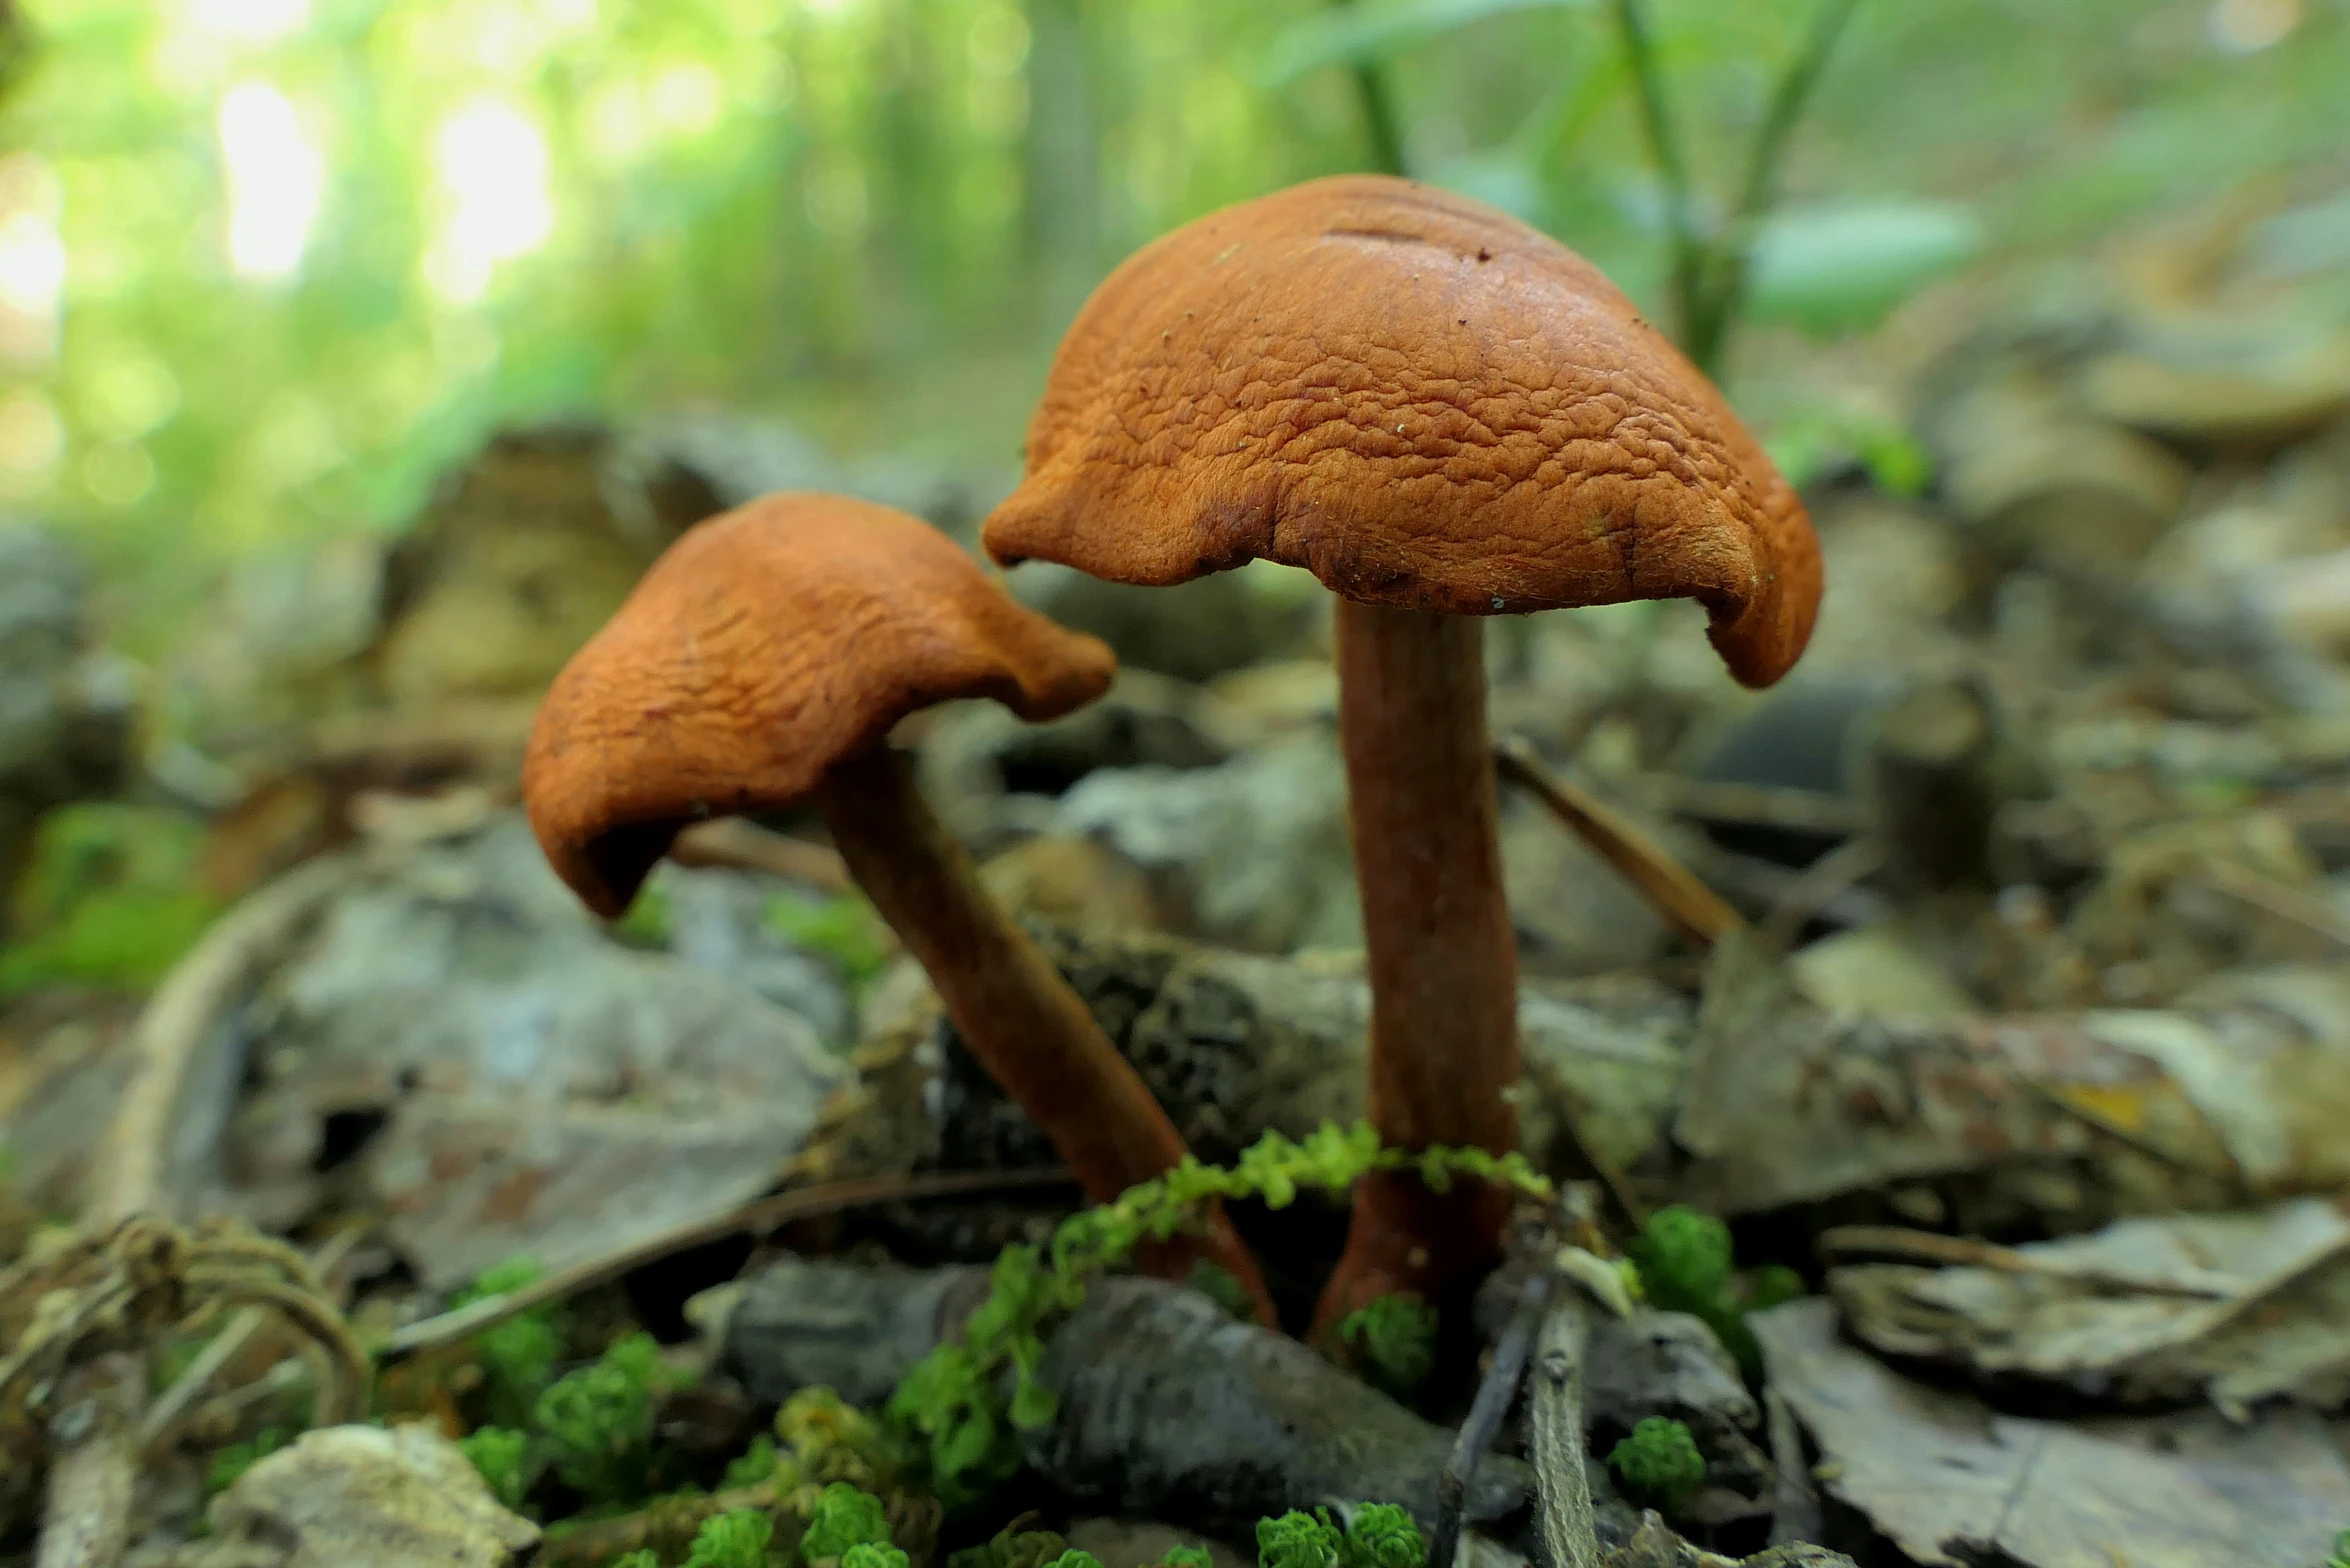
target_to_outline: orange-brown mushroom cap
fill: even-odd
[[[1740,681],[1768,685],[1790,668],[1808,640],[1822,586],[1818,548],[1801,502],[1711,384],[1587,261],[1522,223],[1460,196],[1388,176],[1343,176],[1311,182],[1201,218],[1142,249],[1100,285],[1063,341],[1029,431],[1026,480],[986,521],[984,544],[1002,562],[1047,558],[1111,580],[1163,586],[1260,558],[1309,569],[1337,594],[1367,603],[1472,615],[1692,596],[1709,607],[1713,643]]]
[[[524,761],[524,797],[531,824],[553,868],[599,915],[618,916],[682,827],[698,818],[786,808],[809,797],[830,769],[878,744],[906,714],[947,699],[989,697],[1030,721],[1060,716],[1098,697],[1114,674],[1114,656],[1099,640],[1069,631],[1021,607],[959,546],[919,519],[886,507],[828,494],[781,494],[759,500],[692,528],[658,560],[607,624],[565,665],[539,710]]]

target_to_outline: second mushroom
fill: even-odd
[[[608,624],[562,670],[540,709],[526,755],[523,792],[534,831],[555,870],[598,915],[618,917],[682,829],[701,818],[816,806],[854,880],[922,964],[973,1055],[1051,1140],[1092,1200],[1103,1201],[1176,1165],[1186,1150],[1163,1108],[1039,948],[986,892],[969,857],[921,798],[909,759],[889,744],[889,731],[909,713],[952,698],[992,697],[1026,720],[1057,718],[1102,694],[1115,671],[1108,647],[1029,612],[1004,593],[961,548],[920,520],[888,508],[829,494],[773,495],[693,528],[663,555]],[[1219,1210],[1201,1234],[1164,1244],[1144,1265],[1177,1276],[1202,1259],[1230,1271],[1271,1319],[1255,1262]]]
[[[1372,992],[1369,1113],[1386,1143],[1514,1148],[1518,1057],[1515,941],[1502,881],[1479,617],[1635,600],[1694,596],[1710,611],[1712,642],[1739,681],[1766,686],[1789,669],[1806,644],[1822,586],[1818,550],[1801,503],[1715,389],[1591,264],[1522,223],[1462,197],[1381,175],[1315,181],[1203,217],[1142,249],[1099,287],[1064,338],[1030,428],[1025,481],[985,522],[985,547],[1004,564],[1039,557],[1128,584],[1169,585],[1259,558],[1309,569],[1335,594],[1341,730]],[[1316,1314],[1320,1328],[1389,1291],[1446,1296],[1495,1256],[1505,1196],[1491,1189],[1432,1194],[1407,1175],[1360,1183],[1346,1252]]]

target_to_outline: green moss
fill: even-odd
[[[890,1545],[891,1539],[885,1508],[879,1498],[843,1481],[826,1486],[818,1498],[798,1550],[806,1562],[841,1558],[853,1546],[861,1544]]]
[[[521,1431],[495,1425],[480,1427],[459,1441],[458,1446],[501,1503],[509,1509],[519,1509],[528,1490],[530,1477],[527,1466],[528,1437]]]
[[[1068,1549],[1065,1538],[1056,1532],[1040,1530],[1016,1531],[1006,1529],[981,1546],[958,1550],[948,1558],[948,1568],[1043,1568],[1059,1560]]]
[[[1651,1416],[1639,1422],[1630,1435],[1616,1444],[1608,1459],[1635,1500],[1654,1502],[1670,1513],[1705,1480],[1706,1463],[1689,1429],[1682,1422]]]
[[[849,1548],[840,1560],[841,1568],[909,1568],[909,1555],[895,1546],[872,1543],[860,1543]]]
[[[1735,1359],[1750,1383],[1759,1383],[1763,1372],[1760,1347],[1743,1319],[1746,1308],[1732,1288],[1733,1260],[1730,1233],[1722,1221],[1685,1206],[1675,1205],[1653,1213],[1629,1250],[1638,1267],[1644,1298],[1661,1310],[1687,1313],[1707,1323]],[[1772,1289],[1784,1289],[1785,1278],[1770,1281]]]
[[[1427,1544],[1408,1511],[1399,1505],[1368,1503],[1355,1508],[1346,1527],[1344,1546],[1347,1568],[1427,1568]]]
[[[1478,1148],[1406,1150],[1382,1147],[1374,1129],[1365,1121],[1350,1128],[1327,1122],[1302,1142],[1272,1131],[1250,1146],[1230,1169],[1203,1165],[1189,1156],[1164,1175],[1062,1221],[1046,1248],[1007,1246],[992,1270],[990,1296],[968,1317],[962,1338],[939,1344],[909,1371],[889,1400],[888,1419],[924,1462],[926,1482],[950,1509],[970,1503],[1016,1472],[1022,1459],[1018,1431],[1047,1425],[1055,1414],[1055,1398],[1034,1376],[1043,1354],[1042,1331],[1052,1320],[1081,1303],[1091,1276],[1126,1259],[1145,1241],[1167,1239],[1194,1222],[1210,1200],[1253,1198],[1279,1210],[1309,1188],[1337,1194],[1371,1171],[1410,1173],[1439,1192],[1459,1177],[1472,1177],[1547,1198],[1550,1184],[1517,1153],[1497,1156]],[[1007,1373],[1013,1390],[1007,1401],[1001,1392]]]
[[[719,1487],[723,1492],[772,1482],[785,1462],[772,1439],[761,1433],[754,1438],[746,1452],[729,1462]]]
[[[1325,1510],[1315,1514],[1293,1511],[1277,1517],[1261,1519],[1256,1528],[1259,1568],[1340,1568],[1344,1560],[1344,1535],[1330,1520]]]
[[[1433,1370],[1439,1318],[1437,1309],[1413,1294],[1398,1293],[1380,1297],[1342,1318],[1338,1326],[1339,1337],[1368,1381],[1396,1399],[1409,1400],[1417,1394]]]
[[[652,1443],[655,1398],[670,1382],[652,1337],[639,1333],[615,1343],[597,1362],[558,1379],[535,1402],[532,1427],[557,1476],[596,1505],[641,1500],[656,1489],[658,1466]]]
[[[1080,1549],[1071,1548],[1066,1550],[1050,1564],[1047,1568],[1104,1568],[1100,1558]],[[843,1568],[854,1568],[849,1564],[844,1562]]]
[[[529,1426],[538,1400],[552,1382],[564,1348],[563,1335],[551,1311],[534,1308],[477,1334],[473,1343],[485,1380],[489,1418],[493,1424],[516,1428]],[[469,1286],[452,1296],[452,1306],[462,1306],[523,1288],[539,1276],[535,1260],[518,1256],[485,1271]]]
[[[1206,1546],[1191,1544],[1178,1544],[1167,1549],[1159,1562],[1159,1568],[1213,1568],[1213,1554]]]
[[[862,989],[878,977],[887,964],[890,949],[883,925],[867,901],[854,893],[844,893],[820,899],[793,894],[774,897],[764,907],[765,924],[776,934],[798,946],[832,958],[853,990]]]
[[[718,1514],[701,1525],[684,1561],[683,1568],[764,1568],[773,1531],[772,1521],[762,1509],[738,1509]]]

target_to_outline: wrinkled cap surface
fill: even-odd
[[[1111,580],[1163,586],[1260,558],[1309,569],[1334,591],[1355,601],[1466,614],[1517,612],[1687,596],[1708,606],[1715,646],[1739,680],[1762,686],[1785,674],[1807,642],[1822,587],[1818,548],[1801,502],[1711,384],[1589,262],[1521,223],[1469,199],[1388,176],[1344,176],[1312,182],[1206,216],[1142,249],[1100,285],[1063,341],[1029,432],[1026,480],[986,521],[985,545],[999,560],[1050,559]]]
[[[684,825],[700,818],[786,808],[807,798],[830,768],[878,744],[906,714],[948,699],[991,697],[1030,721],[1060,716],[1098,697],[1114,674],[1114,656],[1099,640],[1069,631],[1019,606],[965,550],[921,520],[886,507],[828,494],[782,494],[757,501],[691,528],[658,560],[611,619],[562,669],[538,712],[524,762],[524,799],[533,828],[554,869],[599,915],[617,916]]]

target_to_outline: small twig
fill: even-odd
[[[1597,1568],[1598,1553],[1593,1504],[1584,1465],[1584,1361],[1592,1325],[1593,1303],[1578,1286],[1562,1289],[1542,1325],[1532,1380],[1531,1432],[1542,1536],[1551,1568]]]
[[[1822,1505],[1812,1479],[1801,1430],[1791,1404],[1773,1388],[1764,1394],[1774,1479],[1772,1499],[1774,1518],[1769,1542],[1774,1546],[1819,1540],[1822,1526]]]
[[[1462,1532],[1466,1498],[1484,1454],[1490,1449],[1515,1398],[1534,1338],[1541,1325],[1559,1277],[1545,1266],[1534,1271],[1520,1287],[1519,1300],[1502,1337],[1495,1343],[1492,1359],[1438,1479],[1439,1511],[1429,1547],[1428,1568],[1451,1568]]]
[[[804,882],[834,892],[848,891],[852,884],[839,854],[828,847],[777,833],[742,818],[726,817],[691,824],[677,835],[668,856],[681,865],[758,871]]]
[[[1873,833],[1854,838],[1814,862],[1788,884],[1759,928],[1759,937],[1771,951],[1787,952],[1810,919],[1884,865],[1889,854],[1884,840]]]
[[[871,1204],[1064,1184],[1074,1180],[1064,1168],[948,1173],[926,1176],[885,1176],[830,1183],[757,1200],[712,1218],[693,1221],[549,1274],[515,1289],[397,1329],[377,1350],[378,1365],[455,1345],[498,1323],[608,1281],[673,1253],[745,1232],[762,1233],[791,1222]]]
[[[1633,884],[1677,933],[1702,952],[1728,932],[1745,928],[1743,918],[1666,850],[1616,809],[1574,783],[1548,773],[1528,743],[1514,736],[1495,744],[1496,767],[1504,778],[1530,791],[1594,850]]]

